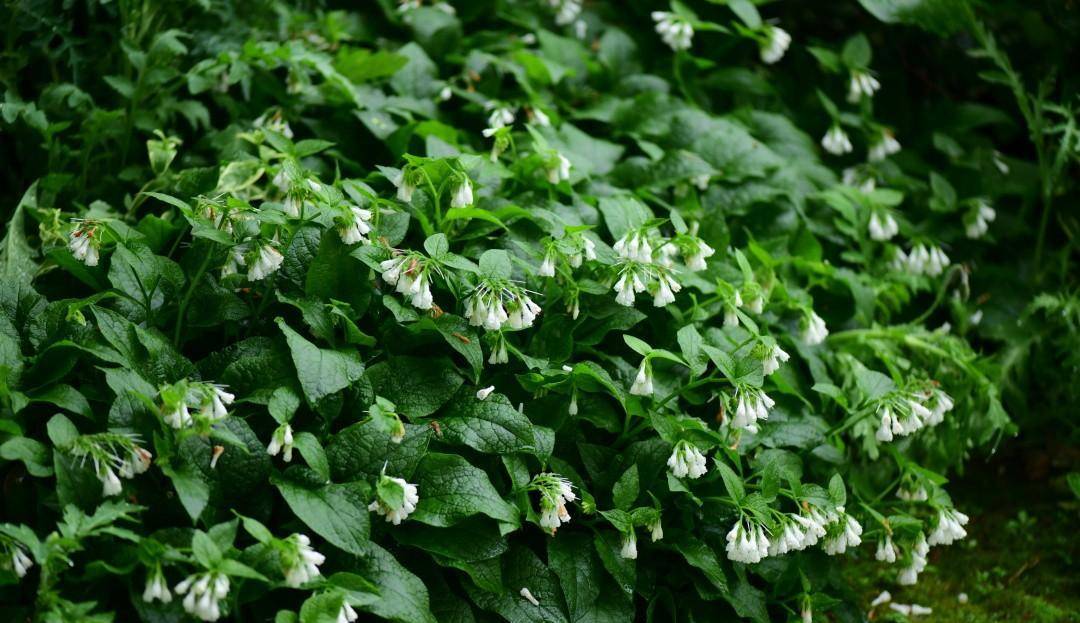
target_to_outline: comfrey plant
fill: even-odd
[[[923,136],[875,105],[905,93],[889,60],[875,59],[871,45],[894,32],[858,13],[875,35],[823,42],[808,17],[779,3],[685,2],[646,8],[567,0],[480,3],[412,1],[308,13],[286,2],[256,13],[232,5],[104,8],[83,39],[11,48],[85,50],[104,66],[67,72],[60,54],[4,96],[0,119],[48,146],[49,175],[23,180],[0,249],[0,462],[6,489],[0,524],[0,603],[14,620],[392,621],[483,620],[605,621],[824,618],[848,596],[833,571],[855,555],[886,567],[899,584],[915,583],[930,563],[929,551],[964,538],[968,519],[946,492],[947,473],[1010,428],[994,367],[966,338],[980,299],[977,259],[1013,217],[997,186],[957,179],[939,152],[968,171],[996,161],[941,130]],[[828,7],[830,24],[849,24],[849,8]],[[87,29],[43,30],[49,43]]]

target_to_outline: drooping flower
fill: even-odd
[[[100,242],[96,236],[97,226],[90,222],[81,222],[70,232],[68,247],[74,258],[89,266],[97,266],[99,262],[99,250]]]
[[[553,246],[549,247],[540,266],[537,271],[537,275],[544,277],[554,277],[555,274],[557,251]]]
[[[684,255],[684,262],[688,270],[696,272],[707,269],[706,258],[710,257],[715,254],[715,250],[703,241],[698,239],[696,248],[690,253]]]
[[[804,549],[806,544],[805,532],[799,523],[793,520],[783,522],[783,528],[780,533],[779,537],[772,539],[767,555],[773,556],[782,555],[794,551],[798,551]]]
[[[880,82],[868,72],[856,69],[851,71],[849,84],[848,99],[849,103],[856,103],[864,97],[869,98],[873,96],[881,87]]]
[[[614,243],[613,248],[619,256],[643,264],[648,264],[652,262],[653,250],[646,235],[639,231],[633,231],[627,233],[621,238]]]
[[[740,518],[726,535],[726,550],[727,556],[730,560],[747,564],[756,564],[769,555],[770,542],[765,533],[763,526],[748,519]]]
[[[622,535],[622,540],[620,552],[621,557],[625,559],[636,559],[638,555],[636,536],[635,530],[632,527],[630,530]]]
[[[407,203],[411,202],[411,199],[418,186],[416,176],[407,168],[388,178],[397,189],[396,198],[401,201]]]
[[[977,239],[985,235],[989,228],[989,223],[996,219],[996,212],[989,202],[983,199],[979,199],[964,218],[965,232],[967,237],[973,239]]]
[[[895,563],[897,559],[898,549],[892,541],[891,535],[886,534],[884,538],[879,540],[875,555],[876,560],[888,563]]]
[[[492,112],[488,116],[488,127],[492,129],[498,129],[509,126],[515,122],[515,115],[512,109],[507,107],[498,106],[492,108]]]
[[[414,511],[419,501],[417,485],[406,482],[403,478],[389,477],[382,473],[376,488],[376,496],[367,509],[384,516],[386,521],[398,525]]]
[[[950,545],[954,542],[965,537],[967,533],[963,526],[967,524],[969,520],[967,515],[955,509],[944,508],[939,510],[936,525],[927,539],[928,545]]]
[[[248,279],[252,281],[259,281],[278,270],[285,257],[270,243],[264,243],[259,245],[254,262],[248,263]]]
[[[665,44],[675,52],[690,49],[694,32],[692,25],[683,17],[671,12],[661,11],[655,11],[650,14],[656,24],[655,29]]]
[[[337,615],[335,623],[352,623],[358,620],[359,616],[355,609],[347,602],[344,602]]]
[[[568,180],[571,166],[570,162],[564,155],[556,152],[553,158],[549,160],[546,170],[547,181],[552,184],[557,184],[564,180]]]
[[[143,601],[147,603],[151,603],[156,599],[164,603],[170,603],[172,600],[172,595],[167,585],[166,581],[159,565],[158,565],[147,575],[147,579],[142,597]]]
[[[267,454],[271,456],[275,456],[282,452],[284,462],[291,462],[292,458],[294,440],[292,427],[287,423],[279,425],[272,435],[271,440],[267,447]]]
[[[664,534],[660,516],[657,513],[655,520],[648,523],[646,527],[650,532],[650,537],[652,542],[656,542],[662,540],[664,536]]]
[[[451,207],[458,208],[466,207],[472,205],[474,200],[473,195],[472,183],[468,177],[463,175],[453,193],[451,201]]]
[[[872,211],[869,220],[868,229],[871,239],[878,241],[885,241],[890,239],[896,235],[899,231],[898,223],[890,213],[883,211]]]
[[[801,336],[801,340],[808,345],[814,345],[822,343],[827,337],[829,332],[823,319],[814,312],[812,311],[802,319]]]
[[[770,25],[765,25],[765,37],[760,43],[760,57],[763,62],[767,64],[773,64],[782,59],[790,45],[792,40],[791,35],[787,32],[779,27]]]
[[[667,465],[672,474],[677,478],[688,477],[692,479],[698,479],[707,472],[707,463],[705,455],[696,447],[688,441],[682,440],[675,444],[673,451],[668,460]]]
[[[529,489],[537,491],[540,495],[539,499],[540,513],[539,525],[553,536],[561,525],[570,521],[571,517],[566,507],[568,503],[575,501],[577,497],[569,480],[555,473],[545,472],[536,475],[530,483]]]
[[[874,434],[878,442],[891,442],[894,437],[893,429],[894,421],[892,409],[889,404],[884,404],[879,407],[878,412],[880,419],[880,425]]]
[[[763,374],[770,375],[778,370],[781,363],[786,362],[790,359],[790,355],[777,344],[774,343],[767,353],[763,361]]]
[[[325,562],[325,556],[313,549],[309,537],[301,533],[293,535],[286,540],[287,551],[283,553],[285,584],[293,588],[297,588],[320,576],[319,566]]]
[[[939,389],[934,389],[931,394],[931,401],[930,414],[925,420],[926,426],[935,426],[944,421],[944,415],[953,409],[954,403],[951,397],[945,392]]]
[[[225,600],[229,592],[230,584],[228,577],[223,574],[215,572],[190,575],[173,588],[178,595],[185,595],[182,604],[186,612],[204,621],[217,621],[221,615],[221,602]]]
[[[828,152],[834,155],[841,155],[852,152],[853,148],[851,141],[847,134],[839,124],[833,124],[822,138],[821,143],[822,147]]]
[[[653,391],[653,379],[651,366],[647,358],[642,360],[630,389],[630,394],[642,396],[652,395]]]
[[[349,206],[347,214],[339,218],[338,223],[337,230],[341,239],[344,244],[349,245],[367,241],[367,235],[371,230],[370,223],[372,216],[372,211],[353,206]]]
[[[928,561],[927,557],[929,553],[930,547],[924,534],[920,532],[917,537],[912,550],[910,564],[900,570],[897,577],[898,584],[903,585],[913,585],[917,583],[918,576],[925,568]]]
[[[872,142],[869,149],[868,155],[869,161],[879,161],[883,160],[889,156],[899,152],[901,150],[901,146],[891,131],[883,129]]]
[[[730,420],[731,427],[747,430],[751,432],[758,432],[757,421],[767,419],[770,409],[776,404],[762,389],[745,386],[736,389],[736,401],[735,416]]]
[[[618,279],[614,285],[614,289],[617,293],[615,299],[617,303],[629,307],[634,305],[636,294],[645,291],[646,286],[639,275],[643,272],[631,263],[626,263],[621,267]]]
[[[9,544],[10,550],[12,567],[17,577],[21,578],[25,577],[29,569],[34,565],[33,560],[28,557],[21,546],[15,543]]]
[[[657,278],[656,293],[654,297],[654,307],[663,307],[675,301],[675,294],[681,290],[681,285],[668,274],[660,273]]]
[[[844,553],[848,547],[856,547],[861,544],[862,526],[851,516],[845,513],[843,507],[837,507],[838,519],[830,526],[824,542],[823,548],[827,555],[835,555]]]

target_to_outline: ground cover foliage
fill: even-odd
[[[345,3],[9,1],[0,67],[3,234],[0,251],[0,614],[12,621],[403,621],[862,620],[866,609],[844,566],[872,565],[889,584],[912,585],[979,518],[952,504],[949,478],[1018,432],[1074,443],[1080,315],[1073,267],[1077,162],[1075,14],[1060,4],[866,1],[826,4],[740,0],[659,3],[502,0]]]

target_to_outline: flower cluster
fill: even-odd
[[[808,345],[814,345],[822,343],[827,337],[829,332],[824,321],[816,312],[811,311],[807,314],[805,314],[801,321],[801,340]]]
[[[863,70],[852,70],[850,77],[848,95],[848,101],[851,103],[856,103],[864,98],[871,98],[881,87],[880,82],[872,75],[868,72]]]
[[[283,423],[276,428],[271,437],[271,440],[267,447],[267,454],[271,456],[276,456],[281,452],[284,462],[291,462],[294,445],[293,430],[289,423]]]
[[[84,462],[88,460],[92,463],[94,473],[102,484],[102,494],[106,497],[119,495],[122,491],[122,484],[120,478],[129,479],[148,470],[153,457],[150,452],[138,444],[138,438],[133,435],[107,432],[80,436],[71,443],[70,454]]]
[[[297,588],[320,576],[319,566],[325,562],[325,556],[316,551],[312,548],[310,538],[301,533],[297,533],[284,540],[285,550],[281,554],[284,570],[285,584],[293,588]]]
[[[939,510],[935,526],[927,540],[928,545],[950,545],[954,542],[965,537],[967,533],[963,526],[967,524],[969,520],[967,515],[955,509],[944,508]]]
[[[691,47],[694,30],[690,22],[681,16],[671,12],[661,11],[655,11],[650,14],[656,24],[655,30],[665,44],[675,52],[686,50]]]
[[[924,534],[920,532],[915,541],[911,553],[911,558],[910,563],[899,571],[897,578],[898,585],[913,585],[917,583],[918,576],[926,568],[930,546]]]
[[[889,212],[876,210],[871,213],[869,220],[868,229],[871,239],[879,241],[888,241],[899,233],[899,226],[896,220]]]
[[[68,248],[74,258],[84,263],[88,266],[97,266],[99,262],[99,257],[100,238],[96,236],[98,225],[91,221],[77,221],[77,225],[71,232],[69,237]]]
[[[746,386],[742,386],[737,389],[735,393],[736,406],[734,410],[736,415],[731,419],[730,424],[733,428],[743,429],[753,433],[758,431],[757,421],[767,419],[770,409],[775,405],[775,401],[770,398],[762,389]]]
[[[386,522],[398,525],[414,511],[419,501],[417,486],[407,482],[401,478],[387,476],[382,473],[376,487],[376,496],[367,509],[385,517]]]
[[[531,327],[535,319],[542,310],[528,295],[525,290],[515,285],[498,280],[483,280],[472,292],[466,301],[464,315],[472,326],[481,326],[488,331],[499,331],[506,325],[515,330]]]
[[[926,426],[935,426],[943,421],[945,414],[953,408],[954,404],[950,396],[937,388],[927,393],[903,394],[886,397],[879,406],[877,412],[880,422],[875,434],[877,441],[890,442],[896,437],[909,435]]]
[[[862,526],[851,516],[846,514],[843,507],[839,506],[836,510],[835,519],[831,521],[823,544],[823,550],[829,555],[843,554],[848,547],[856,547],[861,544]]]
[[[527,489],[539,492],[539,501],[540,511],[539,526],[553,536],[561,525],[570,521],[571,517],[565,506],[577,499],[570,481],[559,475],[548,471],[535,475]]]
[[[18,578],[24,578],[33,565],[33,561],[19,544],[12,542],[7,544],[7,547],[11,562],[12,569]]]
[[[971,209],[964,217],[965,233],[968,238],[977,239],[986,234],[989,229],[989,223],[996,219],[996,212],[989,202],[982,199],[975,201]]]
[[[696,447],[688,441],[683,440],[676,443],[672,453],[668,459],[667,465],[672,474],[677,478],[688,477],[692,479],[698,479],[707,472],[707,461],[705,455]]]
[[[790,45],[792,41],[791,35],[786,31],[776,26],[770,25],[766,25],[764,35],[760,42],[760,57],[763,62],[767,64],[774,64],[782,59]]]
[[[938,247],[933,245],[929,246],[919,243],[914,246],[910,253],[905,254],[902,249],[896,249],[893,264],[895,269],[902,270],[914,275],[924,274],[932,277],[939,276],[950,264],[950,258]]]
[[[766,535],[765,527],[752,521],[740,518],[726,535],[726,548],[727,556],[730,560],[747,564],[756,564],[769,555],[770,542]]]
[[[822,138],[821,144],[824,149],[831,154],[836,155],[843,155],[849,153],[853,150],[853,146],[847,134],[840,125],[834,123]]]
[[[408,252],[398,256],[380,262],[381,277],[388,284],[396,286],[396,291],[401,294],[410,298],[411,304],[418,309],[427,310],[432,308],[433,302],[430,273],[433,269],[423,256],[412,252]]]
[[[175,429],[183,429],[195,426],[206,426],[228,416],[227,406],[234,402],[235,396],[225,390],[225,386],[206,382],[184,380],[161,388],[159,395],[161,402],[160,410],[165,423]]]
[[[898,153],[901,149],[901,145],[895,137],[893,133],[887,130],[882,130],[871,143],[868,153],[868,159],[871,161],[881,161],[892,155]]]
[[[143,601],[147,603],[151,603],[155,600],[159,600],[163,603],[170,603],[172,600],[172,595],[169,589],[160,565],[155,565],[154,569],[147,575],[147,579],[142,597]]]
[[[185,611],[203,621],[217,621],[221,616],[221,604],[228,595],[230,588],[229,578],[224,574],[216,572],[208,572],[189,576],[173,588],[178,595],[185,595],[182,604]]]

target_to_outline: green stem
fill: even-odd
[[[186,312],[194,291],[208,267],[213,255],[212,248],[207,250],[201,263],[191,280],[187,289],[179,305],[178,315],[174,331],[173,342],[175,346],[179,347],[182,334],[184,321],[186,317]]]

